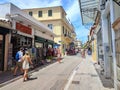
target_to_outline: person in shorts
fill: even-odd
[[[12,75],[16,76],[18,68],[21,70],[21,74],[23,74],[22,63],[23,52],[23,48],[19,48],[21,49],[15,54],[18,54],[18,58],[20,59],[16,60],[16,65],[14,70],[14,74]]]

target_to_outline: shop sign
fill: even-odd
[[[19,23],[16,23],[16,29],[24,33],[29,34],[31,35],[32,33],[32,29],[26,26]]]

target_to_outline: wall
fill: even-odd
[[[118,6],[115,2],[114,4],[115,16],[115,21],[119,16],[120,18],[120,6]]]
[[[50,7],[48,8],[39,8],[27,9],[23,10],[29,14],[29,11],[32,11],[33,13],[33,17],[37,19],[38,20],[46,20],[47,17],[47,20],[58,19],[62,18],[61,17],[61,12],[60,11],[61,7],[54,8]],[[38,17],[38,11],[42,11],[43,14],[42,17]],[[48,16],[48,10],[52,10],[52,16]]]

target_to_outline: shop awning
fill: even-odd
[[[96,17],[99,5],[99,0],[79,0],[80,12],[81,12],[82,22],[83,25],[92,25],[94,23],[95,17]]]
[[[120,6],[120,0],[112,0],[115,2]]]
[[[35,37],[35,42],[39,42],[42,43],[46,42],[46,39],[36,36]]]
[[[6,34],[10,32],[10,29],[3,27],[0,26],[0,34]]]
[[[19,21],[25,22],[32,26],[36,28],[42,32],[46,32],[46,34],[51,35],[54,37],[57,35],[55,34],[46,26],[40,22],[36,20],[32,17],[30,15],[24,14],[26,15],[22,14],[24,15],[19,14],[15,14],[13,15],[8,15],[9,17]]]

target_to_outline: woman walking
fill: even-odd
[[[23,60],[22,67],[24,71],[23,81],[26,81],[28,78],[28,71],[30,67],[30,64],[34,64],[32,62],[28,51],[26,51],[24,56],[23,57],[22,62]]]
[[[59,47],[57,49],[57,59],[60,64],[61,62],[61,53]]]

